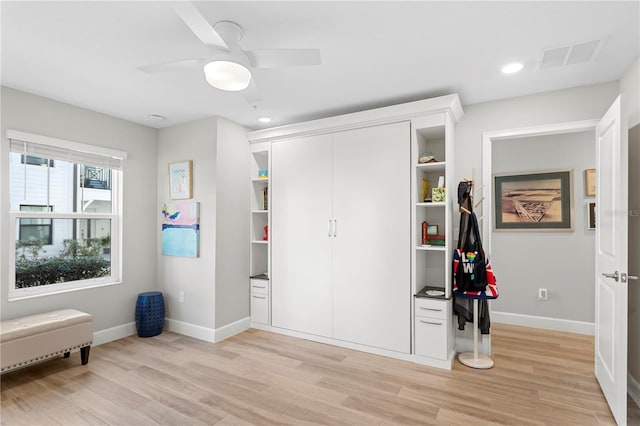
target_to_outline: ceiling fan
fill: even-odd
[[[233,22],[227,21],[221,21],[212,26],[208,22],[193,4],[189,2],[175,3],[174,9],[178,15],[202,43],[211,48],[211,53],[208,57],[191,59],[139,67],[139,70],[148,73],[155,73],[202,67],[207,82],[218,89],[229,91],[242,91],[247,101],[251,104],[257,103],[261,98],[253,80],[250,68],[275,68],[299,66],[321,65],[320,49],[267,49],[246,51],[241,49],[239,42],[244,34],[241,26]]]

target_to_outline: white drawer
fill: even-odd
[[[449,318],[449,312],[450,300],[422,298],[415,298],[415,313],[416,317],[423,317],[445,319]]]
[[[256,323],[267,324],[269,323],[269,295],[251,294],[251,301],[250,305],[251,313],[251,321]]]
[[[251,293],[254,294],[261,294],[265,295],[269,294],[269,281],[267,280],[253,279],[250,280],[251,289]]]
[[[446,360],[448,355],[447,330],[448,327],[447,320],[422,317],[415,317],[415,354],[437,359]]]

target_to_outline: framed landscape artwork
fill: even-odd
[[[495,222],[495,230],[534,231],[573,231],[572,169],[498,175],[494,177]]]

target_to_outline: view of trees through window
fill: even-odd
[[[111,275],[111,240],[113,207],[110,169],[88,166],[60,160],[54,160],[11,153],[10,182],[10,209],[15,218],[15,289],[99,278]]]

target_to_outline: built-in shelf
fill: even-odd
[[[416,166],[418,170],[431,171],[444,171],[446,163],[443,160],[443,162],[421,163],[417,164]]]
[[[269,212],[269,210],[253,210],[252,213],[255,214],[268,214]]]
[[[252,244],[268,244],[268,241],[262,240],[254,240],[253,239]]]
[[[439,251],[443,252],[447,249],[446,248],[445,246],[418,246],[417,245],[416,250],[433,251]]]
[[[251,180],[253,181],[251,182],[258,183],[268,183],[269,179],[267,178],[255,178]]]
[[[421,203],[416,203],[416,206],[419,207],[442,207],[446,206],[446,202],[423,202]]]

